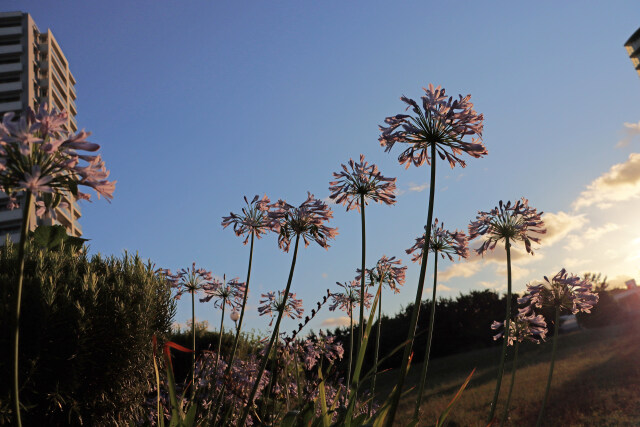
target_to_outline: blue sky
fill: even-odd
[[[499,201],[527,197],[533,206],[544,212],[551,231],[534,256],[514,255],[515,289],[565,267],[572,272],[598,271],[619,282],[639,275],[640,241],[640,154],[640,137],[640,82],[622,45],[640,25],[639,2],[491,2],[305,2],[119,1],[101,2],[7,1],[0,8],[30,12],[41,30],[51,29],[68,59],[77,83],[78,124],[93,133],[117,187],[112,204],[100,200],[83,206],[82,227],[94,253],[120,256],[125,249],[173,270],[196,263],[217,275],[244,279],[249,250],[233,232],[220,226],[221,217],[242,209],[244,195],[267,194],[273,201],[282,198],[297,206],[309,192],[326,199],[333,171],[362,153],[386,175],[396,177],[400,192],[396,206],[371,205],[367,210],[367,265],[372,265],[383,253],[410,261],[404,253],[426,222],[427,195],[428,168],[405,168],[397,163],[398,150],[385,154],[377,140],[383,118],[403,111],[400,95],[417,98],[428,83],[444,86],[451,95],[471,93],[476,110],[485,114],[484,140],[490,154],[482,159],[469,159],[465,170],[438,163],[436,214],[449,228],[465,229],[478,210],[489,210]],[[332,224],[341,232],[328,251],[316,246],[301,250],[292,288],[309,309],[335,282],[351,280],[360,261],[360,226],[358,213],[336,206]],[[440,264],[440,296],[453,296],[472,289],[503,288],[506,281],[501,251],[482,260]],[[256,315],[259,293],[285,287],[291,255],[280,252],[274,236],[259,240],[255,251],[248,327],[265,330],[267,322]],[[404,292],[396,296],[385,296],[385,311],[394,312],[414,298],[419,266],[410,264]],[[324,308],[312,325],[313,329],[345,321]],[[196,316],[217,325],[220,312],[203,303],[196,308]],[[184,323],[190,315],[190,304],[181,301],[176,322]]]

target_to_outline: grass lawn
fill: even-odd
[[[544,426],[640,426],[640,323],[635,322],[604,328],[579,331],[560,336],[556,361],[548,406],[545,411]],[[450,415],[449,426],[486,426],[489,407],[494,391],[500,348],[493,348],[432,360],[430,364],[426,390],[421,409],[421,425],[428,426],[433,424],[472,369],[477,368],[472,380]],[[535,426],[546,384],[551,354],[551,341],[538,346],[530,343],[520,345],[517,373],[507,426]],[[417,391],[413,389],[401,403],[396,417],[397,425],[404,426],[411,420]],[[380,387],[377,399],[384,399],[395,383],[395,371],[382,373],[379,381]],[[511,378],[511,365],[507,363],[496,414],[501,418]],[[407,379],[407,387],[418,387],[421,365],[416,365],[411,370]],[[513,360],[510,353],[508,361]]]

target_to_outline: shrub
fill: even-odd
[[[88,256],[85,250],[76,251],[64,249],[44,251],[29,243],[27,247],[20,330],[20,357],[21,403],[26,407],[22,418],[27,425],[115,425],[132,420],[143,411],[144,397],[153,381],[152,336],[167,337],[175,310],[175,303],[165,282],[155,271],[151,263],[144,264],[139,257],[126,254],[121,258],[104,258],[100,255]],[[12,377],[11,330],[15,308],[15,292],[17,285],[17,248],[8,242],[0,250],[0,375],[3,379]],[[5,421],[12,420],[7,415],[11,397],[10,381],[2,381],[0,387],[0,408],[4,408]]]

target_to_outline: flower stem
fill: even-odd
[[[223,326],[225,311],[226,302],[226,298],[224,298],[222,302],[222,311],[220,327],[219,331],[218,348],[217,346],[216,358],[214,366],[214,374],[217,375],[217,369],[220,357],[222,339],[224,331]]]
[[[501,355],[495,391],[494,392],[494,396],[491,405],[490,414],[488,419],[489,423],[493,420],[499,395],[503,375],[508,343],[508,338],[510,331],[511,307],[511,300],[512,278],[511,265],[510,246],[509,238],[505,238],[505,246],[507,258],[507,274],[508,282],[506,308],[506,318],[504,326],[505,330]]]
[[[259,387],[260,381],[266,367],[267,361],[268,363],[269,354],[276,338],[276,334],[279,328],[285,310],[281,310],[278,315],[274,329],[259,368],[256,379],[251,392],[248,398],[248,402],[244,409],[241,417],[237,425],[239,427],[244,426],[249,413],[253,405],[253,401]],[[282,303],[282,307],[286,307],[286,303],[291,286],[298,250],[300,234],[297,234],[296,238],[293,257],[287,284],[284,294],[284,298]]]
[[[365,221],[365,203],[364,194],[360,194],[360,201],[362,245],[361,266],[361,276],[360,303],[359,324],[358,347],[360,347],[364,334],[364,312],[365,290],[365,266],[366,244]]]
[[[372,380],[371,395],[371,399],[369,405],[369,416],[371,416],[375,395],[375,391],[377,375],[378,364],[379,356],[379,349],[381,330],[381,323],[382,301],[382,290],[378,301],[379,305],[378,312],[378,320],[376,342],[375,346],[374,363],[374,374]],[[382,282],[382,275],[379,281]]]
[[[516,339],[515,345],[514,358],[512,369],[512,373],[510,386],[506,403],[500,426],[504,426],[508,415],[509,407],[516,376],[518,356],[519,345],[519,341]]]
[[[354,343],[354,338],[353,315],[353,308],[354,307],[350,306],[350,344],[348,362],[347,372],[347,376],[346,389],[348,394],[350,390],[351,375],[352,365],[352,359]]]
[[[385,427],[392,427],[395,416],[399,403],[404,383],[408,369],[409,360],[412,352],[412,347],[416,331],[425,279],[426,274],[428,245],[430,238],[432,225],[434,202],[435,183],[436,171],[436,145],[431,142],[431,170],[430,187],[427,222],[425,236],[425,248],[423,248],[423,253],[419,279],[407,338],[408,344],[405,345],[402,362],[399,370],[398,379],[394,393],[390,398],[391,402],[388,416],[386,418],[384,423]]]
[[[195,375],[196,353],[196,349],[195,326],[195,289],[191,289],[192,303],[192,349],[193,351],[192,355],[191,390],[191,397],[193,401],[195,394]]]
[[[560,307],[556,306],[555,314],[553,343],[552,350],[551,363],[545,393],[542,405],[536,425],[536,427],[540,427],[542,423],[545,407],[548,401],[549,393],[551,384],[555,361],[555,357],[557,348],[558,335],[559,327],[559,319]]]
[[[27,233],[29,229],[29,223],[33,198],[31,191],[26,190],[25,202],[23,208],[23,216],[18,255],[19,270],[17,291],[16,300],[16,309],[14,331],[14,379],[13,384],[15,417],[17,426],[22,427],[20,408],[19,391],[19,332],[21,305],[22,291],[24,279],[25,259],[25,249],[27,241]]]
[[[226,386],[224,379],[228,377],[231,371],[233,362],[237,351],[244,316],[248,297],[251,274],[252,260],[254,245],[254,233],[251,233],[250,246],[250,252],[247,275],[246,285],[239,320],[237,324],[236,331],[231,354],[228,363],[227,367],[223,376],[221,389],[215,401],[216,407],[216,414],[213,419],[215,420],[220,407],[222,403],[222,400]]]
[[[436,249],[434,252],[435,261],[434,266],[434,276],[432,297],[428,335],[426,351],[421,374],[421,379],[414,412],[414,419],[419,420],[419,413],[426,380],[432,340],[435,319],[436,301],[437,274],[438,258],[438,252]],[[428,252],[423,255],[427,256]]]

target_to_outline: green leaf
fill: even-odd
[[[365,331],[360,344],[356,360],[356,363],[351,382],[353,390],[351,392],[349,398],[349,403],[344,422],[347,427],[351,425],[351,420],[355,409],[356,395],[359,385],[359,378],[372,326],[374,322],[377,306],[377,302],[380,297],[381,293],[382,282],[380,282],[376,295],[372,303],[372,308],[367,323]]]
[[[73,236],[69,236],[66,231],[65,227],[58,225],[40,225],[35,230],[30,232],[29,236],[32,240],[34,245],[39,248],[49,251],[59,251],[63,246],[72,249],[76,251],[81,249],[83,245],[88,239]]]
[[[472,376],[477,368],[474,368],[451,401],[449,403],[442,414],[441,414],[436,423],[436,427],[440,427],[444,425],[445,420],[451,411],[454,405],[460,397],[470,381]]]
[[[299,414],[299,411],[290,411],[285,414],[280,424],[280,427],[294,427],[295,425],[296,420]]]

